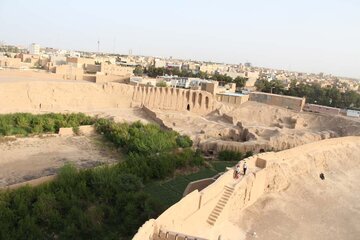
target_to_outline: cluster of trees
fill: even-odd
[[[222,74],[216,73],[211,75],[205,72],[199,71],[195,73],[191,71],[184,70],[180,70],[177,68],[166,68],[162,67],[160,68],[156,68],[153,66],[147,67],[149,68],[144,68],[140,66],[137,66],[134,71],[134,74],[138,76],[145,74],[149,76],[154,78],[158,76],[162,76],[166,74],[169,75],[176,75],[180,77],[191,77],[205,79],[210,79],[215,80],[220,82],[231,83],[236,83],[236,86],[240,88],[244,87],[247,80],[247,78],[243,77],[237,77],[233,79],[232,77],[225,75],[227,74]]]
[[[123,172],[134,174],[140,178],[145,182],[156,179],[163,179],[167,177],[173,176],[176,169],[192,166],[200,166],[205,162],[200,153],[191,149],[193,143],[188,136],[180,135],[174,131],[162,130],[158,125],[150,124],[145,125],[140,122],[136,122],[131,124],[125,123],[116,123],[112,121],[104,119],[100,119],[95,124],[97,131],[103,135],[116,146],[122,149],[128,156],[121,166]]]
[[[87,116],[83,113],[61,114],[52,113],[39,115],[35,115],[27,113],[15,113],[13,114],[4,114],[0,115],[0,136],[15,135],[21,135],[26,136],[30,134],[53,133],[57,133],[61,127],[72,127],[76,130],[80,125],[84,125],[93,124],[95,120],[91,117]]]
[[[360,108],[360,94],[355,91],[348,91],[342,92],[335,86],[322,88],[319,84],[315,83],[313,84],[299,83],[295,80],[291,82],[289,87],[287,90],[280,80],[274,80],[269,82],[265,80],[258,80],[255,85],[258,91],[293,96],[302,97],[306,97],[308,103],[313,103],[332,107],[345,108]]]
[[[21,52],[18,47],[9,45],[4,45],[0,46],[0,51],[3,52],[19,53]],[[9,57],[11,56],[9,55],[8,55]]]
[[[79,171],[69,165],[64,167],[54,181],[37,187],[25,187],[15,190],[0,193],[0,239],[102,239],[129,239],[147,219],[158,216],[160,207],[143,190],[143,186],[139,178],[131,174],[124,173],[118,165],[111,167],[103,167]]]
[[[245,158],[249,157],[253,155],[253,153],[252,151],[248,151],[245,153],[228,150],[223,150],[218,153],[218,159],[222,161],[239,161]]]
[[[93,169],[79,170],[69,165],[64,166],[55,180],[37,187],[23,187],[16,190],[9,190],[0,192],[0,239],[130,239],[137,230],[147,219],[156,217],[165,209],[144,192],[144,183],[173,176],[176,169],[185,168],[191,166],[200,166],[204,165],[204,160],[198,151],[192,150],[193,141],[187,136],[181,135],[173,131],[163,130],[157,125],[136,122],[131,124],[125,123],[116,123],[110,120],[89,118],[84,115],[68,114],[59,115],[55,114],[41,115],[16,114],[11,116],[6,114],[4,123],[12,124],[15,129],[27,129],[37,117],[44,121],[50,121],[54,131],[62,126],[73,126],[95,122],[96,130],[116,147],[121,149],[126,155],[126,160],[111,166],[103,166]],[[29,133],[20,131],[25,135]]]

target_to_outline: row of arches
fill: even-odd
[[[206,113],[212,111],[214,102],[213,95],[207,92],[196,90],[181,89],[177,88],[160,87],[134,86],[133,102],[150,107],[154,108],[174,110],[182,111],[186,110],[195,112]]]

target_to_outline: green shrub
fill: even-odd
[[[107,167],[77,171],[73,166],[68,165],[63,168],[55,180],[47,184],[36,187],[25,187],[0,193],[0,239],[51,239],[55,238],[62,239],[130,239],[137,230],[145,221],[158,215],[159,206],[144,192],[140,179],[133,175],[122,172],[118,165]]]
[[[247,158],[253,156],[253,151],[247,151],[245,154],[244,158]]]
[[[241,152],[237,152],[228,150],[222,150],[224,151],[220,151],[218,155],[218,159],[222,161],[239,161],[243,159],[243,154]]]
[[[189,136],[185,135],[180,135],[176,138],[176,142],[179,147],[186,148],[191,147],[193,145],[193,141],[191,140]]]
[[[149,124],[144,125],[140,122],[136,122],[129,125],[128,123],[115,123],[109,120],[100,119],[96,122],[95,126],[97,131],[104,134],[106,138],[115,144],[116,146],[121,147],[128,153],[130,152],[143,154],[147,155],[170,151],[176,147],[176,139],[177,133],[173,131],[167,131],[160,129],[159,125]]]
[[[86,125],[95,123],[95,119],[86,115],[82,113],[63,114],[59,114],[53,113],[47,114],[35,115],[27,113],[16,113],[14,114],[6,114],[0,115],[0,136],[13,135],[27,136],[29,134],[54,133],[58,132],[60,127],[72,127],[76,129],[81,125]]]

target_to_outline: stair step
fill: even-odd
[[[223,209],[223,208],[216,207],[213,209],[221,212]]]
[[[208,219],[214,221],[214,222],[218,219],[212,216],[209,216]]]
[[[225,189],[234,190],[234,188],[232,187],[230,187],[226,185],[224,187]]]
[[[211,212],[210,216],[214,216],[218,217],[220,213],[218,212]]]
[[[213,212],[221,213],[223,211],[218,209],[213,209]]]
[[[227,198],[222,198],[218,200],[221,201],[227,202],[229,199]]]

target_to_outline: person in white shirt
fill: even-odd
[[[247,169],[247,165],[246,160],[243,165],[243,170],[244,176],[246,173]]]

